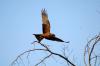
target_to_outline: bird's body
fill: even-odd
[[[56,37],[55,34],[51,33],[50,30],[50,23],[48,18],[48,14],[47,14],[45,9],[44,8],[41,12],[42,18],[42,26],[43,34],[32,34],[35,35],[36,39],[37,37],[38,42],[42,42],[40,41],[45,38],[46,39],[54,41],[63,42],[65,42],[65,41],[62,40]],[[66,43],[70,43],[68,42],[66,42]]]

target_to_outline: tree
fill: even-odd
[[[23,63],[23,59],[21,57],[26,54],[27,54],[27,58],[31,52],[35,52],[36,50],[36,52],[41,51],[43,51],[43,53],[47,53],[48,54],[33,66],[38,66],[43,63],[44,65],[45,66],[46,66],[45,60],[49,61],[49,57],[50,59],[53,55],[56,56],[57,56],[65,60],[65,61],[67,65],[68,66],[77,66],[75,63],[68,59],[71,58],[66,56],[66,51],[65,53],[66,49],[65,45],[61,44],[64,46],[63,50],[64,50],[63,54],[58,53],[53,51],[53,49],[52,51],[50,47],[49,49],[49,46],[45,44],[41,43],[39,43],[36,41],[35,40],[32,44],[35,46],[33,47],[37,46],[41,46],[41,48],[39,47],[40,48],[36,48],[29,50],[26,51],[17,56],[17,58],[12,62],[11,66],[15,66],[17,64],[20,66],[19,64],[21,64],[17,61],[19,61],[19,58]],[[100,45],[99,40],[100,42],[100,32],[99,34],[95,36],[87,42],[86,47],[85,45],[84,56],[84,62],[85,66],[100,66],[100,52],[99,52],[94,49],[99,49],[100,47],[100,46],[97,45]],[[23,65],[25,66],[24,62]]]
[[[85,48],[84,55],[84,60],[85,66],[100,66],[100,60],[99,62],[100,58],[100,51],[98,54],[97,51],[94,50],[98,48],[96,47],[99,46],[98,50],[100,48],[99,44],[100,46],[99,40],[100,42],[100,33],[94,37],[89,41],[88,42]]]

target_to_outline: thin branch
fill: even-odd
[[[91,56],[93,52],[95,45],[99,42],[100,38],[100,36],[98,36],[95,38],[95,42],[94,42],[89,54],[89,65],[91,66]]]
[[[37,66],[43,62],[53,54],[51,54],[49,55],[44,58],[38,63],[34,66]]]
[[[47,45],[40,43],[36,42],[39,43],[36,45],[41,44],[39,45],[43,47],[43,49],[34,49],[26,51],[17,56],[17,58],[13,61],[11,66],[13,66],[13,64],[17,61],[19,60],[17,59],[20,59],[22,55],[26,54],[26,53],[30,53],[30,52],[38,50],[39,51],[45,51],[51,53],[49,55],[44,58],[38,63],[34,66],[37,66],[42,63],[48,58],[52,55],[54,55],[58,56],[63,59],[68,63],[73,66],[75,66],[75,64],[71,62],[68,58],[63,56],[63,55],[56,53],[50,50],[50,49]],[[33,42],[34,45],[35,42],[37,41]],[[28,55],[29,55],[30,54],[28,54]],[[27,55],[27,57],[28,57],[28,56]]]
[[[95,61],[94,66],[96,66],[97,60],[97,56],[95,56]]]
[[[11,64],[11,66],[13,66],[16,61],[18,61],[18,59],[21,59],[21,56],[27,53],[38,50],[47,51],[44,49],[31,49],[33,50],[29,50],[24,52],[17,56],[17,57]]]
[[[47,49],[47,51],[54,55],[58,56],[63,59],[69,63],[73,66],[75,66],[74,62],[73,64],[70,60],[67,60],[69,59],[60,54],[52,52],[47,46],[41,43],[40,44]]]
[[[100,34],[99,34],[94,37],[89,41],[88,42],[85,48],[84,55],[84,60],[85,66],[87,66],[86,59],[86,54],[89,56],[87,56],[88,58],[88,65],[91,66],[91,60],[94,58],[96,59],[96,57],[94,57],[92,59],[93,52],[95,47],[100,40]],[[92,44],[92,42],[93,42],[93,43]],[[89,54],[87,54],[87,53],[88,53]],[[95,61],[96,61],[97,60],[95,60]]]

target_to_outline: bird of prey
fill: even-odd
[[[66,41],[63,41],[63,40],[56,37],[55,34],[51,33],[50,30],[50,23],[48,17],[48,15],[45,9],[43,9],[41,10],[42,20],[42,28],[43,34],[32,34],[35,35],[35,36],[38,41],[38,42],[42,42],[40,41],[45,38],[45,39],[54,41],[63,42],[64,42]],[[69,43],[69,41],[67,42],[65,43]]]

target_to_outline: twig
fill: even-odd
[[[46,51],[46,52],[49,52],[50,54],[42,59],[40,62],[38,62],[35,66],[38,66],[39,64],[43,63],[47,58],[49,58],[51,55],[56,55],[56,56],[59,56],[60,58],[64,59],[67,63],[70,64],[71,66],[75,66],[75,64],[71,62],[68,58],[60,54],[56,53],[50,50],[50,48],[47,45],[37,42],[38,44],[37,45],[40,44],[40,46],[42,46],[43,47],[43,49],[36,49],[35,48],[31,50],[26,51],[17,56],[17,58],[12,62],[11,66],[13,66],[14,63],[17,62],[19,58],[21,58],[21,56],[25,54],[28,53],[28,55],[29,55],[30,52],[32,52],[32,51]],[[33,42],[33,44],[37,41]],[[28,56],[27,57],[28,57]]]
[[[11,64],[11,66],[13,66],[16,61],[17,63],[17,60],[21,58],[21,56],[25,54],[26,53],[38,50],[47,51],[44,49],[31,49],[33,50],[29,50],[24,52],[17,56],[17,57]]]
[[[58,56],[63,59],[67,62],[71,64],[73,66],[74,66],[76,65],[69,60],[67,60],[69,59],[60,54],[52,52],[47,46],[41,43],[40,44],[47,49],[47,51],[54,55]]]
[[[88,65],[91,66],[91,60],[94,58],[96,59],[97,57],[94,57],[92,58],[92,56],[95,47],[100,40],[100,34],[97,35],[94,37],[90,41],[88,41],[87,45],[86,44],[85,51],[84,51],[84,63],[85,63],[85,66],[87,66],[87,63],[86,63],[86,54],[88,55],[87,57],[88,57]],[[95,60],[95,63],[96,63],[97,60]],[[94,41],[94,42],[93,42]],[[92,42],[93,42],[93,43]],[[87,53],[88,53],[88,54]],[[95,64],[96,65],[96,64]]]
[[[38,63],[34,66],[37,66],[43,62],[45,61],[43,60],[45,60],[51,56],[53,54],[51,54],[49,55],[44,58]]]

